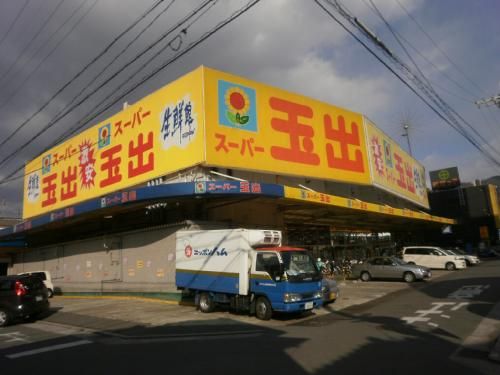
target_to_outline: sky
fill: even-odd
[[[91,110],[99,106],[125,82],[132,84],[175,56],[246,4],[247,0],[213,0],[191,23],[182,37],[176,37],[178,30],[168,38],[171,45],[141,70],[136,70],[160,48],[150,50],[62,119],[36,137],[39,132],[86,87],[95,75],[106,67],[110,68],[87,92],[146,48],[204,1],[165,0],[74,80],[74,77],[135,21],[155,4],[158,0],[0,0],[0,153],[0,180],[40,154]],[[239,17],[168,65],[152,78],[127,95],[123,101],[132,103],[201,65],[207,66],[307,96],[364,114],[407,151],[409,138],[413,155],[428,171],[456,166],[463,182],[500,175],[500,167],[486,158],[482,153],[434,112],[414,93],[312,0],[262,0]],[[500,0],[348,0],[338,1],[350,15],[361,21],[387,47],[415,73],[419,69],[443,101],[471,127],[467,130],[500,161],[500,108],[493,105],[479,107],[473,102],[500,94]],[[22,201],[22,178],[6,183],[0,182],[0,217],[20,216]],[[87,125],[92,126],[119,111],[122,104],[116,104]],[[369,47],[380,55],[380,51],[359,33],[350,27]],[[130,45],[141,29],[157,16],[156,21]],[[345,21],[326,0],[322,4],[347,25]],[[125,53],[113,62],[113,57],[128,45]],[[403,137],[403,124],[408,124],[409,137]],[[388,65],[395,71],[402,73],[395,65]]]

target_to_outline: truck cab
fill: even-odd
[[[320,292],[322,275],[318,271],[310,254],[304,249],[288,247],[279,247],[277,248],[266,248],[258,249],[254,254],[255,260],[252,264],[250,289],[257,298],[265,295],[274,311],[290,312],[295,311],[307,311],[319,306],[321,296]],[[256,301],[256,313],[258,317],[263,312],[257,310],[266,307]]]

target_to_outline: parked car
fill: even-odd
[[[448,254],[452,255],[463,256],[465,259],[466,265],[469,266],[476,265],[480,263],[480,259],[476,256],[471,254],[468,254],[464,251],[460,249],[444,249]]]
[[[39,277],[27,275],[13,275],[9,276],[0,276],[0,328],[19,318],[33,318],[49,310],[48,292],[46,287],[43,282]]]
[[[368,281],[372,279],[396,279],[403,280],[407,282],[412,282],[416,280],[421,280],[430,278],[432,275],[430,269],[421,265],[409,264],[402,260],[395,257],[373,257],[360,264],[356,264],[353,268],[353,277],[359,278],[363,281]]]
[[[48,292],[48,297],[52,299],[54,292],[54,286],[52,282],[51,275],[49,271],[32,271],[28,272],[20,273],[20,275],[31,275],[39,277],[44,283],[47,288]]]
[[[478,254],[480,258],[492,258],[500,256],[500,253],[493,249],[487,248],[483,249],[479,249]]]
[[[336,280],[330,278],[324,277],[322,280],[322,292],[323,304],[325,304],[333,302],[338,298],[339,294],[339,288],[338,288]]]
[[[421,265],[430,268],[451,270],[467,268],[466,267],[465,257],[461,256],[447,254],[442,248],[433,246],[410,246],[402,248],[402,259],[408,263]]]

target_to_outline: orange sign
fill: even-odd
[[[370,179],[362,116],[356,113],[317,101],[309,98],[228,74],[205,68],[204,74],[206,129],[206,163],[210,165],[271,173],[332,180],[362,184],[370,184]]]

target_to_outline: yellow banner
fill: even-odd
[[[415,219],[441,223],[446,224],[456,224],[456,220],[431,215],[424,212],[398,208],[372,203],[362,201],[358,199],[353,199],[305,190],[287,186],[285,186],[284,193],[286,198],[332,206],[345,208],[393,216],[410,218]]]
[[[373,185],[413,202],[428,209],[429,207],[425,178],[425,170],[423,166],[410,156],[394,141],[379,129],[372,123],[368,119],[364,118],[368,149],[369,159]]]
[[[360,184],[370,184],[370,179],[362,116],[356,113],[317,101],[309,98],[228,74],[205,68],[204,78],[206,127],[206,163],[210,165],[227,168],[233,168],[278,174],[315,178]]]
[[[204,159],[204,120],[202,96],[202,76],[203,68],[200,68],[164,87],[108,119],[51,149],[29,163],[25,169],[23,212],[23,218],[27,218],[139,184],[160,176],[201,163]]]
[[[496,228],[500,228],[500,209],[498,197],[497,192],[498,187],[494,185],[489,184],[488,186],[491,208],[492,213],[495,220]]]

